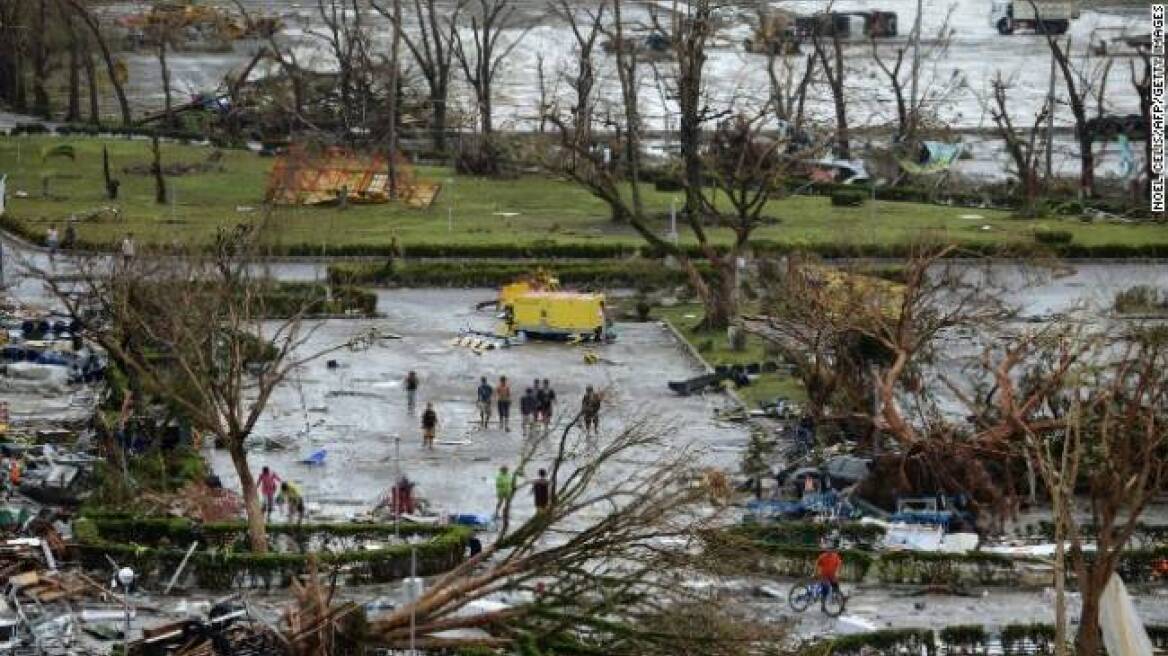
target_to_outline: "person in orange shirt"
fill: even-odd
[[[842,557],[837,550],[837,545],[834,540],[827,540],[825,544],[824,550],[818,557],[816,563],[816,576],[822,583],[830,585],[832,590],[835,594],[842,595],[838,580],[838,575],[843,563]]]

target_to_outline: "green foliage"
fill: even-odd
[[[832,192],[830,196],[832,206],[839,207],[858,207],[863,205],[867,199],[868,195],[862,191],[852,190],[841,190]]]
[[[391,268],[375,264],[335,264],[328,268],[329,279],[334,284],[394,285],[412,287],[450,286],[455,287],[495,287],[514,281],[539,269],[549,270],[565,285],[598,288],[622,287],[643,284],[662,287],[686,284],[685,272],[664,267],[654,261],[630,260],[598,262],[558,262],[548,261],[526,262],[412,262],[405,264],[397,263]]]
[[[306,570],[308,554],[298,553],[255,553],[233,551],[246,535],[246,524],[242,522],[195,524],[183,518],[136,518],[114,513],[92,513],[78,520],[81,529],[75,529],[82,563],[99,568],[108,554],[119,562],[130,564],[147,580],[168,576],[186,554],[185,545],[197,540],[204,546],[192,555],[189,566],[197,585],[210,589],[225,589],[242,586],[283,586]],[[316,554],[321,567],[342,571],[347,583],[356,584],[389,582],[409,575],[412,551],[416,549],[419,574],[425,576],[445,571],[461,562],[471,530],[460,526],[439,527],[404,524],[397,529],[402,536],[429,537],[426,541],[415,544],[397,544],[374,550],[332,551]],[[287,535],[304,544],[319,536],[365,540],[392,538],[395,530],[393,524],[269,524],[269,536]]]
[[[1162,313],[1168,310],[1168,294],[1150,285],[1137,285],[1116,293],[1113,309],[1120,314],[1139,314]]]
[[[1033,623],[1035,624],[1012,624],[1004,626],[1001,630],[1000,637],[1002,643],[1003,653],[1009,656],[1036,653],[1042,654],[1051,652],[1050,648],[1054,643],[1056,631],[1053,625]]]
[[[819,545],[823,537],[836,532],[843,540],[857,544],[871,546],[883,538],[885,531],[881,526],[852,522],[834,524],[806,521],[792,521],[766,524],[745,524],[734,527],[728,530],[734,534],[750,540],[772,545],[800,546],[813,547]]]
[[[73,145],[64,143],[44,147],[41,156],[42,160],[47,160],[51,158],[66,158],[72,161],[76,161],[76,151]]]
[[[985,646],[990,636],[983,625],[954,625],[943,628],[938,634],[939,639],[950,647],[959,646],[964,647]]]
[[[265,291],[258,300],[264,308],[266,317],[275,318],[286,318],[302,312],[304,316],[355,314],[371,316],[376,314],[377,297],[374,292],[350,285],[339,285],[330,290],[326,286],[310,283],[280,282]]]
[[[142,491],[173,492],[181,489],[192,482],[203,480],[207,474],[206,462],[198,452],[188,447],[178,447],[168,451],[154,448],[128,460],[128,474],[132,484],[128,484],[119,466],[102,460],[97,467],[97,483],[86,503],[86,507],[133,507],[141,498]]]
[[[926,629],[909,629],[891,629],[840,637],[830,641],[830,655],[835,656],[858,656],[869,654],[872,649],[881,654],[908,653],[917,654],[926,653],[930,656],[937,654],[933,631]]]
[[[1039,244],[1048,245],[1064,245],[1069,244],[1073,241],[1074,237],[1072,232],[1065,230],[1058,230],[1040,229],[1034,231],[1033,236],[1035,242]]]

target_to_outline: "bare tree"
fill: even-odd
[[[417,600],[369,621],[374,641],[390,648],[456,648],[462,646],[512,647],[525,643],[533,650],[575,650],[612,654],[665,654],[696,650],[713,654],[745,654],[751,641],[776,637],[763,627],[748,627],[717,611],[705,616],[708,622],[676,622],[702,600],[677,584],[677,577],[695,564],[693,544],[713,519],[698,511],[710,494],[697,480],[693,452],[671,446],[668,457],[660,457],[665,428],[639,420],[590,446],[578,442],[573,420],[551,444],[550,505],[523,522],[514,517],[520,485],[505,499],[494,544],[435,581]],[[474,610],[470,603],[505,590],[520,594],[517,602],[500,610]],[[489,637],[443,638],[434,633],[471,627],[487,630]],[[530,442],[523,448],[516,471],[525,472],[532,466],[538,447]]]
[[[124,87],[125,68],[114,56],[102,32],[101,24],[93,13],[79,0],[65,0],[85,24],[98,47],[104,60],[109,80],[114,91],[121,113],[123,127],[130,127],[132,123],[132,113]]]
[[[57,0],[56,7],[65,31],[67,39],[69,80],[68,85],[67,106],[65,118],[65,122],[80,122],[81,118],[80,99],[80,79],[83,67],[82,55],[83,51],[82,43],[75,24],[72,12],[61,0]]]
[[[1075,652],[1084,656],[1100,653],[1099,617],[1100,600],[1149,503],[1168,490],[1168,464],[1162,456],[1168,444],[1168,379],[1163,372],[1168,359],[1168,345],[1156,328],[1139,327],[1118,337],[1082,336],[1064,330],[1057,340],[1025,339],[1010,350],[994,373],[1001,396],[999,411],[1026,438],[1015,442],[1036,464],[1051,497],[1058,542],[1070,541],[1069,559],[1083,597]],[[1028,390],[1039,390],[1042,402],[1031,404],[1015,401],[1017,384],[1008,363],[1024,361],[1028,356],[1034,364],[1025,382]],[[1085,484],[1091,519],[1090,528],[1082,525],[1075,510],[1077,489]],[[1075,363],[1071,366],[1048,367],[1049,360]],[[1093,543],[1095,550],[1087,552],[1086,543]],[[1040,357],[1054,350],[1056,357]]]
[[[918,136],[922,115],[927,105],[938,101],[945,94],[940,92],[936,98],[926,88],[923,92],[917,91],[919,83],[919,68],[913,65],[916,60],[908,51],[905,44],[895,44],[891,58],[881,52],[881,42],[873,35],[870,40],[873,59],[891,86],[897,107],[897,141],[912,147]],[[944,60],[950,46],[953,31],[950,25],[952,7],[925,53],[918,54],[920,59],[933,61]],[[919,42],[920,35],[914,35],[914,43]]]
[[[323,31],[310,30],[310,34],[321,40],[329,49],[338,66],[338,101],[340,106],[342,126],[347,136],[351,136],[354,128],[366,126],[367,112],[370,108],[372,77],[371,39],[366,21],[366,5],[358,0],[317,0],[317,12],[324,27]]]
[[[1101,64],[1091,56],[1090,48],[1076,63],[1072,60],[1071,41],[1061,42],[1058,36],[1048,31],[1045,37],[1062,78],[1067,100],[1074,120],[1079,153],[1080,171],[1080,194],[1084,197],[1095,196],[1095,158],[1093,150],[1094,136],[1089,128],[1089,112],[1094,101],[1101,110],[1104,102],[1106,82],[1112,60],[1108,58]]]
[[[460,14],[469,0],[456,0],[452,6],[442,6],[435,0],[413,0],[413,13],[417,26],[417,34],[399,28],[400,37],[410,52],[428,86],[430,110],[430,129],[435,150],[443,153],[446,149],[450,78],[454,54],[454,40]],[[389,10],[375,2],[373,6],[386,18],[400,24],[400,8]]]
[[[167,50],[173,37],[174,27],[171,23],[170,15],[165,15],[158,20],[150,22],[151,30],[150,37],[156,41],[156,50],[164,98],[164,109],[165,115],[164,124],[169,127],[174,125],[175,117],[172,112],[173,106],[171,76],[167,58]]]
[[[243,492],[252,550],[267,551],[265,520],[245,445],[276,388],[297,368],[345,344],[304,352],[316,328],[304,323],[311,304],[273,308],[272,281],[255,277],[253,227],[220,230],[210,251],[193,250],[156,257],[142,256],[116,263],[109,257],[78,260],[77,275],[66,282],[46,271],[33,269],[64,308],[84,325],[84,336],[101,346],[144,396],[160,398],[183,414],[195,429],[213,437],[230,455]]]
[[[791,137],[803,133],[805,117],[805,106],[808,89],[814,79],[817,55],[811,54],[801,60],[791,57],[783,56],[774,50],[768,50],[767,69],[770,91],[770,101],[776,118]],[[795,65],[796,61],[802,61],[803,65],[800,71]]]
[[[36,0],[31,33],[32,39],[31,49],[32,53],[33,95],[34,99],[33,108],[34,113],[46,119],[51,118],[52,112],[50,99],[47,86],[51,72],[50,32],[49,5],[48,0]]]
[[[1049,97],[1044,101],[1034,118],[1032,124],[1021,130],[1015,125],[1011,116],[1009,104],[1009,91],[1012,86],[999,72],[991,83],[992,93],[988,108],[991,117],[995,124],[997,133],[1004,143],[1018,177],[1024,202],[1024,215],[1032,217],[1038,212],[1036,207],[1040,192],[1040,173],[1042,162],[1043,146],[1037,141],[1041,129],[1046,123],[1052,109]]]
[[[475,97],[481,141],[480,167],[485,172],[498,173],[499,153],[494,140],[494,118],[493,103],[495,79],[502,65],[530,28],[526,28],[517,36],[501,44],[500,39],[505,31],[517,28],[516,14],[517,9],[512,0],[477,0],[477,9],[470,12],[470,38],[465,38],[460,30],[454,30],[454,55]]]
[[[1150,131],[1152,124],[1152,84],[1153,78],[1151,54],[1147,48],[1141,47],[1138,56],[1141,63],[1138,74],[1136,61],[1130,63],[1130,78],[1133,86],[1140,100],[1140,111],[1146,131]],[[1150,198],[1153,175],[1152,138],[1150,134],[1146,134],[1144,140],[1145,146],[1144,169],[1143,175],[1144,181],[1141,191],[1143,200]]]
[[[829,35],[825,36],[820,26],[812,32],[812,42],[815,54],[820,62],[820,67],[831,94],[835,115],[836,156],[842,159],[850,159],[850,133],[848,123],[846,84],[846,68],[843,56],[841,38],[838,30],[832,28]]]

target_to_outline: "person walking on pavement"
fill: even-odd
[[[438,417],[432,403],[428,402],[421,418],[421,423],[423,431],[423,447],[432,450],[436,431],[438,424]]]
[[[591,436],[595,435],[598,431],[598,422],[601,403],[601,395],[590,385],[588,385],[582,401],[581,412],[584,428],[586,435]]]
[[[46,239],[46,243],[49,253],[49,258],[50,262],[53,262],[59,246],[59,235],[55,224],[51,224],[48,229]]]
[[[404,387],[406,392],[407,404],[407,412],[412,415],[415,411],[416,405],[416,398],[419,382],[417,374],[414,370],[410,370],[404,380]]]
[[[136,246],[134,240],[133,232],[127,232],[121,243],[121,247],[122,261],[124,266],[128,266],[136,255]]]
[[[495,485],[497,501],[493,516],[494,519],[498,519],[513,491],[515,482],[515,476],[509,472],[507,465],[501,465],[495,479]]]
[[[275,497],[282,479],[268,467],[264,466],[257,480],[257,484],[263,498],[262,509],[266,516],[269,520],[275,506]]]
[[[539,397],[541,402],[541,416],[544,427],[544,432],[547,432],[550,424],[556,400],[556,393],[550,386],[549,380],[544,378],[541,390],[542,395]]]
[[[487,381],[485,375],[481,380],[480,384],[477,389],[477,405],[480,417],[481,429],[486,430],[489,426],[489,422],[491,415],[491,403],[494,391]]]
[[[77,235],[76,230],[76,218],[70,218],[66,226],[62,247],[69,250],[76,248]]]
[[[290,482],[285,481],[281,484],[279,500],[283,503],[287,503],[287,516],[290,523],[295,518],[297,526],[304,521],[305,514],[305,504],[303,496],[298,488]]]
[[[528,387],[525,392],[520,401],[520,408],[522,419],[522,430],[524,437],[528,436],[531,432],[537,410],[537,400],[534,388]]]
[[[499,418],[499,426],[506,432],[510,432],[509,421],[509,413],[511,405],[511,389],[506,376],[501,376],[498,384],[495,389],[495,396]]]
[[[540,469],[538,472],[538,478],[532,482],[532,487],[533,501],[537,512],[541,513],[547,510],[550,503],[550,482],[547,478],[546,470]]]

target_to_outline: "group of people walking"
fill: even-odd
[[[507,376],[501,376],[493,386],[486,376],[482,376],[475,392],[475,403],[478,415],[477,425],[480,430],[490,429],[492,419],[497,418],[497,427],[504,432],[511,432],[510,418],[514,395],[512,386]],[[549,430],[557,405],[557,394],[549,379],[535,379],[519,398],[519,410],[521,417],[521,429],[525,437],[541,432],[546,435]],[[587,386],[581,405],[580,415],[583,430],[591,437],[598,432],[602,395],[591,386]],[[421,424],[424,448],[432,449],[439,424],[439,418],[433,402],[427,402],[421,416]],[[406,395],[407,411],[411,414],[415,413],[420,382],[417,372],[412,370],[405,377],[403,385]]]

